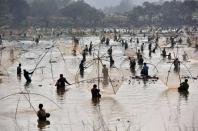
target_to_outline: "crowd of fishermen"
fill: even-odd
[[[145,43],[142,43],[139,50],[137,48],[136,57],[129,57],[129,61],[130,69],[131,71],[135,71],[136,67],[136,63],[142,67],[141,70],[140,74],[143,76],[149,76],[149,68],[148,63],[144,62],[144,58],[143,54],[145,47]],[[108,37],[102,36],[101,39],[100,44],[104,44],[108,47],[109,47],[107,51],[107,55],[109,59],[109,63],[111,69],[112,67],[113,69],[115,62],[113,58],[113,46],[110,46],[110,41],[112,40]],[[84,71],[87,67],[84,66],[86,59],[87,54],[91,55],[92,54],[93,46],[92,41],[89,46],[89,48],[86,44],[85,46],[82,53],[82,59],[79,66],[81,78],[84,74]],[[154,54],[157,49],[161,49],[159,45],[159,40],[160,38],[157,34],[155,38],[148,37],[148,46],[149,54],[150,58],[153,52]],[[173,61],[172,64],[174,65],[174,69],[175,71],[179,71],[181,62],[178,57],[173,58],[171,52],[167,53],[165,48],[164,47],[161,53],[161,54],[163,58],[167,58],[168,60]],[[179,35],[175,37],[174,36],[170,36],[170,38],[167,38],[167,43],[170,43],[170,48],[177,48],[179,47],[174,47],[179,44],[181,45],[183,42],[182,37],[178,38]],[[126,50],[128,49],[128,42],[122,38],[120,34],[114,34],[114,36],[113,40],[117,42],[120,42],[122,47]],[[107,75],[103,76],[104,81],[106,81],[107,76],[108,73],[104,73],[104,72],[108,72],[108,68],[104,64],[102,73]],[[136,45],[139,45],[140,41],[138,37],[135,38],[131,37],[130,42],[131,44],[134,40]],[[182,54],[183,60],[183,61],[187,61],[189,58],[188,59],[188,54],[184,51],[183,56]],[[187,43],[191,43],[189,36],[187,39]],[[144,32],[144,37],[146,36]],[[108,82],[102,82],[104,83],[108,83]]]
[[[129,62],[130,71],[135,72],[137,64],[141,67],[140,75],[143,77],[150,77],[149,72],[149,68],[148,63],[145,62],[143,54],[145,47],[146,44],[144,42],[140,45],[140,49],[136,49],[136,56],[128,58]],[[154,54],[157,49],[161,50],[161,55],[164,59],[173,60],[172,65],[173,63],[175,71],[179,71],[181,62],[178,57],[174,58],[172,58],[172,56],[171,52],[167,52],[166,48],[162,48],[164,49],[162,51],[159,46],[159,41],[160,37],[157,35],[156,37],[152,38],[148,37],[148,46],[149,56],[151,57],[153,52]],[[82,51],[82,60],[80,61],[79,68],[79,72],[81,77],[83,78],[84,76],[84,72],[87,67],[85,66],[86,62],[86,56],[89,55],[91,56],[93,54],[94,48],[92,41],[91,41],[89,45],[90,46],[86,45]],[[113,46],[110,46],[110,43],[111,39],[107,37],[103,36],[101,39],[100,44],[105,44],[108,48],[106,53],[108,58],[109,58],[109,62],[110,68],[114,68],[115,60],[114,62],[113,55]],[[66,83],[68,85],[73,85],[62,75],[64,74],[60,74],[60,78],[57,81],[55,85],[57,88],[57,90],[62,89],[66,87]],[[43,108],[43,104],[39,104],[39,110],[37,114],[39,121],[46,121],[47,118],[50,117],[50,113],[46,113],[44,109]],[[103,64],[102,72],[103,76],[103,85],[106,86],[109,84],[109,73],[107,65]],[[122,39],[121,35],[114,34],[114,36],[113,40],[117,42],[120,42],[121,45],[126,51],[129,47],[127,40]],[[93,99],[100,99],[101,97],[100,89],[99,89],[97,84],[94,84],[91,90],[91,94]],[[189,88],[188,79],[185,79],[185,81],[181,83],[179,88],[177,89],[180,91],[188,91]],[[25,69],[23,71],[24,78],[26,79],[27,83],[31,83],[31,76],[34,72],[34,69],[31,73]],[[74,45],[73,51],[73,55],[76,55],[78,46],[79,45],[79,41],[78,39],[74,37],[73,39]],[[167,38],[167,42],[169,41],[171,46],[169,47],[174,48],[175,48],[176,44],[175,37],[171,36],[170,38]],[[18,77],[21,77],[22,72],[21,65],[20,63],[17,68],[17,73]],[[134,40],[136,45],[139,45],[140,41],[138,37],[136,38],[132,38],[131,36],[130,42],[131,44]],[[183,61],[187,61],[189,58],[188,59],[188,54],[184,51],[183,56],[182,54],[183,60]],[[39,43],[40,37],[38,37],[33,40],[38,44]],[[178,41],[177,40],[178,44],[182,44],[183,41],[181,37],[180,37]],[[191,42],[189,36],[187,39],[187,43],[191,46]],[[2,38],[0,34],[0,46],[2,43]],[[98,61],[100,60],[99,55],[97,59]],[[146,36],[144,33],[144,37]]]
[[[148,63],[145,62],[143,53],[145,48],[145,44],[144,42],[140,45],[140,50],[139,48],[138,50],[136,46],[136,57],[129,57],[129,63],[130,69],[133,73],[136,69],[136,64],[140,65],[141,69],[140,74],[143,76],[149,76],[149,68]],[[87,55],[92,55],[94,49],[92,41],[91,41],[89,45],[85,45],[84,49],[82,49],[82,60],[80,61],[79,68],[79,72],[81,77],[83,78],[84,76],[84,72],[87,67],[85,66],[86,62],[86,59]],[[110,46],[110,41],[112,40],[108,37],[102,36],[100,42],[100,44],[104,44],[108,47],[107,54],[109,61],[110,68],[114,67],[115,62],[113,58],[113,46]],[[153,52],[154,54],[157,49],[161,49],[159,46],[159,42],[160,36],[159,38],[158,34],[154,37],[149,37],[148,35],[148,48],[150,58]],[[164,58],[168,57],[168,60],[173,60],[172,65],[173,63],[175,71],[179,71],[181,62],[178,58],[172,58],[172,56],[171,52],[167,52],[165,47],[161,52],[162,57]],[[116,32],[114,32],[113,42],[114,41],[119,42],[124,49],[127,50],[129,46],[127,40],[123,39],[121,35]],[[181,37],[179,39],[175,37],[171,36],[170,37],[170,38],[167,37],[166,43],[170,42],[171,48],[175,48],[176,43],[180,44],[184,43]],[[35,71],[29,72],[24,69],[23,73],[25,78],[27,82],[31,83],[31,77],[30,77],[34,72]],[[104,78],[106,78],[103,83],[107,86],[108,73],[108,69],[106,65],[103,66],[103,71],[102,71]],[[74,44],[73,53],[75,55],[76,55],[78,46],[79,45],[79,41],[80,40],[75,37],[73,39]],[[141,40],[137,37],[131,37],[129,41],[130,43],[135,42],[135,45],[138,46]],[[183,58],[184,62],[188,60],[188,55],[184,50]],[[17,68],[17,73],[19,77],[21,74],[21,63]],[[39,44],[39,41],[42,36],[39,36],[34,39],[35,43]],[[191,41],[189,37],[187,39],[187,43],[189,43],[189,47],[191,42]],[[64,81],[63,76],[64,75],[60,75],[60,81]],[[1,35],[0,37],[0,43],[2,40]],[[145,39],[146,35],[144,32],[144,37]],[[68,83],[67,81],[64,82]],[[178,39],[178,41],[175,40]],[[100,59],[99,57],[98,60]],[[59,84],[58,82],[57,85]]]

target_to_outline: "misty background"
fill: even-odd
[[[102,8],[109,7],[118,6],[119,4],[127,1],[131,6],[140,5],[145,2],[147,1],[148,2],[161,2],[166,1],[164,0],[85,0],[85,2],[86,2],[92,6],[93,6],[99,9],[104,9]],[[169,0],[166,0],[167,1]]]
[[[49,27],[69,27],[73,26],[86,27],[102,27],[117,26],[121,27],[136,26],[172,26],[193,25],[197,25],[198,21],[198,0],[171,0],[167,1],[163,0],[0,0],[0,28],[5,27],[11,28],[12,27],[28,27],[32,26]]]
[[[126,2],[126,1],[132,5],[133,6],[137,5],[141,5],[143,3],[147,1],[148,2],[158,2],[171,1],[169,0],[85,0],[83,1],[94,7],[98,9],[103,9],[107,7],[110,7],[117,6],[121,3],[122,5],[122,2]],[[57,0],[58,2],[61,1],[73,1],[71,0]],[[26,0],[30,2],[35,1],[33,0]],[[72,0],[75,1],[79,1],[77,0]]]

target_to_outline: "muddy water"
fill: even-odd
[[[64,39],[56,39],[54,47],[50,49],[55,41],[41,41],[38,46],[33,45],[28,41],[23,41],[15,46],[21,49],[21,54],[20,59],[7,69],[9,75],[4,76],[0,88],[0,96],[1,98],[10,94],[15,94],[0,100],[0,126],[2,131],[35,131],[39,130],[48,131],[94,131],[109,131],[107,130],[117,131],[197,131],[198,118],[197,114],[198,98],[197,80],[189,79],[190,87],[189,94],[179,94],[175,88],[178,87],[179,81],[178,74],[171,69],[168,81],[167,76],[172,62],[162,59],[159,50],[149,58],[148,54],[148,46],[145,45],[144,57],[146,62],[149,63],[149,73],[161,77],[158,81],[150,80],[146,81],[130,79],[131,74],[129,69],[129,62],[124,54],[125,52],[117,43],[111,42],[113,46],[113,55],[115,62],[115,66],[119,69],[109,69],[111,79],[118,82],[113,84],[120,88],[115,95],[111,86],[103,88],[100,84],[103,97],[98,101],[92,101],[90,91],[93,83],[85,81],[78,84],[74,84],[63,91],[57,91],[54,85],[60,74],[62,72],[69,82],[73,83],[93,78],[98,76],[97,71],[97,61],[93,61],[93,65],[86,69],[84,78],[80,78],[78,68],[82,56],[78,52],[76,56],[71,55],[72,41]],[[185,66],[181,66],[180,76],[198,76],[198,61],[194,59],[197,54],[193,48],[189,48],[185,47],[178,50],[181,55],[185,49],[190,56],[189,62],[184,62]],[[23,77],[16,77],[16,67],[20,61],[22,64],[22,68],[32,71],[39,62],[39,64],[32,77],[32,83],[27,85]],[[43,103],[45,110],[51,114],[48,122],[44,123],[38,123],[36,113],[39,103]],[[86,44],[92,41],[96,49],[100,40],[96,37],[85,37],[81,38],[79,50]],[[108,48],[104,46],[100,46],[100,57],[104,54]],[[135,43],[128,44],[132,48],[129,54],[133,55],[135,50]],[[87,57],[87,61],[91,61],[94,55],[97,55],[97,49],[94,54]],[[104,57],[103,64],[109,65],[108,58]],[[136,70],[136,75],[139,75],[140,69],[138,66]],[[141,38],[140,43],[145,42],[145,38]],[[167,52],[177,52],[168,48]],[[20,93],[22,92],[29,92],[29,95]],[[102,76],[101,71],[100,65],[100,76]],[[125,39],[130,39],[126,35]],[[161,38],[160,42],[164,41]]]

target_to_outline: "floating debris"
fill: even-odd
[[[130,78],[135,79],[145,79],[143,80],[149,79],[153,79],[158,80],[159,78],[160,77],[152,76],[133,76]]]
[[[57,61],[55,60],[49,60],[49,63],[57,63]]]

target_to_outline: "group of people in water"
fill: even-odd
[[[46,125],[48,125],[51,123],[46,119],[50,117],[50,113],[47,113],[43,108],[43,104],[39,104],[39,110],[37,111],[38,123],[38,127],[41,128]],[[71,85],[63,75],[64,74],[60,74],[60,78],[57,81],[55,85],[57,88],[57,90],[60,90],[65,89],[65,83],[69,85]],[[98,89],[96,84],[94,84],[92,89],[91,90],[92,99],[95,100],[99,100],[97,99],[101,98],[100,89]],[[30,73],[24,69],[23,72],[24,70],[24,78],[25,78],[27,82],[31,82],[31,77],[29,75],[33,73],[33,72]],[[20,78],[21,76],[22,71],[21,67],[21,64],[19,64],[17,68],[17,74]],[[108,73],[108,68],[106,72],[105,64],[104,67],[103,71],[104,73]],[[108,80],[105,80],[105,84],[108,84]],[[107,79],[109,78],[104,78]]]
[[[31,79],[30,74],[31,76],[34,72],[35,71],[29,72],[25,69],[23,71],[24,78],[25,78],[27,83],[31,83],[32,80]],[[21,67],[21,63],[20,62],[17,68],[17,76],[20,77],[21,77],[22,71]]]
[[[85,64],[86,60],[86,56],[89,54],[90,55],[92,55],[93,45],[91,40],[89,47],[87,46],[89,45],[85,45],[85,47],[82,52],[82,59],[79,65],[80,75],[83,79],[84,76],[84,70],[86,69]]]
[[[142,53],[144,51],[144,47],[145,45],[143,42],[141,46],[137,51],[136,54],[136,58],[134,57],[129,57],[129,62],[130,68],[133,72],[135,70],[136,66],[136,62],[142,67],[140,72],[141,76],[146,77],[150,76],[149,75],[149,68],[148,63],[144,62],[144,59]],[[86,44],[82,52],[82,59],[79,65],[79,68],[81,77],[85,76],[84,75],[84,71],[86,67],[85,68],[86,57],[89,53],[90,56],[92,54],[93,46],[92,42],[90,42],[89,48]],[[39,110],[37,113],[37,114],[39,121],[45,121],[50,117],[50,113],[46,113],[44,109],[43,108],[43,104],[39,104]],[[60,74],[60,78],[57,81],[55,85],[57,88],[57,90],[62,89],[66,87],[66,83],[68,85],[72,85],[71,83],[67,81],[67,79],[62,75],[64,74]],[[107,66],[104,64],[102,69],[103,79],[103,85],[105,86],[109,84],[109,74]],[[91,95],[94,100],[96,98],[99,99],[101,98],[100,90],[96,84],[93,84],[93,86],[91,90]],[[179,89],[178,87],[178,91],[188,91],[189,88],[188,79],[185,79],[185,81],[181,83]],[[111,45],[107,51],[108,56],[110,59],[110,68],[113,67],[114,64],[113,55],[112,56],[113,49]],[[24,69],[23,72],[24,77],[28,83],[31,83],[31,76],[34,72],[35,71],[29,72]],[[157,37],[156,40],[156,44],[154,48],[152,48],[152,46],[151,41],[148,45],[149,54],[150,56],[152,52],[155,53],[155,51],[158,47],[158,44],[157,44],[159,37]],[[168,55],[168,59],[172,61],[171,54],[170,52],[167,56],[166,50],[164,47],[161,54],[163,58],[166,58]],[[180,67],[180,62],[178,58],[175,58],[173,62],[175,69],[179,69]],[[17,68],[17,75],[20,76],[21,76],[22,72],[21,65],[20,63]],[[100,41],[103,42],[104,42],[108,47],[110,43],[110,39],[104,38]],[[128,47],[127,41],[121,41],[126,50]],[[183,60],[187,60],[188,58],[188,56],[186,52],[184,52],[183,56]],[[173,38],[170,38],[172,44],[170,45],[174,46],[175,44],[175,42]],[[79,42],[76,38],[74,43],[78,43]],[[137,44],[139,44],[139,39],[137,39]],[[117,40],[117,36],[115,39]]]
[[[65,83],[69,85],[73,85],[71,84],[67,81],[67,79],[62,75],[64,74],[60,74],[60,77],[57,81],[55,85],[57,88],[57,89],[61,89],[65,88],[66,84],[65,86]],[[104,85],[107,85],[108,83],[108,70],[106,66],[107,65],[103,65],[103,71],[102,69],[104,80]],[[32,72],[30,73],[24,69],[23,72],[24,70],[24,78],[25,78],[27,82],[31,82],[31,77],[29,75],[34,73]],[[17,75],[20,76],[21,76],[21,64],[19,64],[17,68]],[[96,94],[94,93],[96,90],[97,85],[94,85],[93,87],[92,96],[98,96],[93,94]]]

